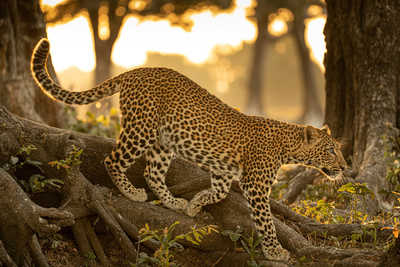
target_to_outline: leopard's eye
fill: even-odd
[[[328,151],[329,153],[334,154],[335,154],[335,152],[333,148],[329,148]]]

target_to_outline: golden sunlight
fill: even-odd
[[[254,3],[250,0],[237,0],[234,10],[215,14],[207,10],[196,12],[187,15],[193,22],[193,26],[190,31],[186,31],[182,28],[177,26],[171,26],[167,19],[154,21],[150,20],[141,21],[133,16],[128,17],[124,23],[113,50],[112,59],[115,64],[128,68],[144,64],[147,60],[147,54],[153,52],[157,53],[181,55],[188,59],[191,63],[198,64],[204,63],[212,57],[216,50],[223,53],[233,53],[241,49],[244,42],[253,42],[257,36],[254,23],[247,19],[247,8]],[[93,39],[86,14],[82,11],[82,15],[65,24],[59,24],[47,28],[48,36],[51,43],[51,50],[54,67],[58,71],[62,71],[71,66],[75,66],[84,71],[91,71],[95,67],[93,47]],[[99,29],[101,39],[106,38],[109,33],[105,28],[106,18],[101,16],[104,10],[99,11]],[[58,0],[43,0],[42,4],[55,5]]]
[[[305,34],[306,43],[310,50],[311,59],[316,62],[322,71],[325,72],[325,68],[323,62],[326,51],[325,37],[323,33],[324,28],[326,21],[326,15],[322,14],[312,19],[307,19],[305,23],[306,23],[306,27]]]
[[[71,66],[75,66],[81,70],[87,72],[92,71],[95,67],[95,63],[94,48],[92,34],[87,17],[83,14],[66,24],[58,24],[54,26],[47,26],[47,34],[51,44],[50,48],[53,65],[56,71],[60,72]]]
[[[236,6],[232,12],[226,12],[215,14],[207,10],[193,13],[187,16],[193,21],[193,25],[189,32],[178,26],[171,26],[169,20],[145,21],[141,21],[137,18],[132,16],[126,20],[114,47],[112,57],[113,62],[127,68],[144,64],[147,59],[147,53],[154,52],[165,54],[184,55],[191,63],[198,64],[204,63],[211,58],[217,47],[219,46],[219,50],[228,50],[232,53],[241,49],[243,42],[253,42],[256,36],[255,25],[246,18],[246,6],[242,6],[246,2],[242,0],[240,6]],[[246,3],[251,4],[251,0]]]
[[[194,23],[189,32],[178,26],[172,26],[167,19],[159,20],[140,20],[136,17],[132,16],[126,18],[113,49],[112,59],[115,64],[128,68],[145,64],[149,53],[171,54],[184,56],[188,61],[194,64],[201,64],[215,60],[216,52],[227,55],[234,53],[242,49],[243,43],[253,43],[257,36],[255,23],[247,18],[249,10],[254,4],[254,0],[236,0],[234,8],[228,11],[216,14],[208,10],[200,11],[185,15]],[[86,73],[95,69],[94,43],[87,12],[83,12],[78,17],[67,23],[47,27],[48,37],[51,43],[51,49],[53,64],[56,70],[60,72],[73,65]],[[321,14],[321,10],[310,8],[308,12],[318,16],[306,21],[306,40],[311,52],[311,56],[323,71],[323,59],[325,51],[325,43],[323,33],[323,28],[327,17]],[[277,37],[288,32],[287,22],[293,19],[290,10],[281,9],[276,13],[271,15],[270,19],[269,32]],[[107,39],[109,35],[108,20],[106,13],[107,6],[102,6],[99,11],[99,34],[101,39]],[[54,5],[64,0],[42,0],[43,5]],[[277,45],[281,52],[287,48]]]
[[[110,35],[109,24],[108,11],[108,7],[107,2],[103,2],[100,7],[98,13],[98,35],[101,40],[106,40],[108,39]]]
[[[270,24],[268,26],[268,30],[271,35],[276,36],[280,36],[287,33],[288,29],[286,21],[281,17],[279,16],[275,16],[277,17],[274,17]]]
[[[277,13],[273,13],[269,15],[269,19],[268,30],[271,35],[278,37],[283,35],[287,33],[288,31],[288,27],[287,22],[288,22],[293,20],[293,16],[292,12],[288,9],[284,8],[280,8]]]

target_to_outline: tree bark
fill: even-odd
[[[0,2],[0,102],[10,110],[23,117],[31,119],[35,121],[59,127],[65,124],[65,115],[62,106],[58,103],[53,101],[43,94],[31,78],[30,67],[30,60],[33,49],[40,38],[45,37],[45,24],[43,21],[43,15],[40,9],[39,1],[33,0],[13,1],[15,0],[5,0]],[[54,76],[54,72],[51,63],[49,66],[50,73]]]
[[[17,183],[4,169],[0,168],[0,187],[1,191],[0,198],[0,239],[6,248],[8,254],[12,261],[19,266],[31,266],[30,253],[29,248],[34,249],[35,261],[36,263],[40,262],[42,253],[40,247],[35,246],[35,234],[44,235],[54,233],[63,227],[68,226],[73,224],[73,218],[71,213],[59,211],[53,208],[47,209],[39,206],[31,201],[25,193]]]
[[[392,0],[352,1],[341,0],[337,1],[327,0],[327,6],[328,16],[325,31],[327,50],[325,61],[326,73],[326,123],[332,126],[332,132],[334,137],[343,137],[348,146],[343,147],[344,156],[358,175],[355,182],[367,182],[368,186],[374,191],[377,201],[371,202],[367,207],[373,215],[381,209],[382,200],[377,191],[387,187],[386,178],[386,164],[384,160],[384,149],[381,139],[383,134],[389,135],[387,128],[387,123],[398,128],[399,124],[400,74],[400,51],[399,43],[400,33],[400,7],[397,2]]]

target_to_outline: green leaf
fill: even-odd
[[[264,235],[260,236],[255,242],[254,241],[253,248],[257,247],[264,237]]]
[[[244,248],[247,252],[250,256],[251,255],[251,251],[250,250],[246,244],[241,238],[240,240]]]
[[[147,236],[145,237],[140,239],[139,243],[145,242],[146,241],[154,237],[150,236]]]
[[[355,189],[352,183],[348,183],[348,184],[342,186],[337,190],[340,192],[346,191],[347,192],[351,193],[355,193]]]
[[[250,241],[251,238],[247,238],[244,236],[241,237],[249,244],[251,243],[251,239]]]
[[[80,151],[79,149],[77,153],[76,151],[75,157],[78,157],[82,154],[83,150],[84,149],[80,149]]]
[[[181,222],[177,221],[171,225],[168,230],[170,231],[168,232],[172,232],[174,227],[180,223]]]
[[[201,237],[202,239],[201,233],[200,235],[197,231],[193,231],[193,234],[197,242],[201,242]]]
[[[234,234],[235,233],[231,230],[225,230],[221,232],[222,235],[227,236]]]
[[[306,256],[301,257],[298,261],[300,263],[306,263],[307,261],[307,260]]]
[[[234,242],[235,242],[240,239],[241,235],[242,234],[234,234],[230,236],[230,239]]]
[[[194,240],[193,239],[190,235],[186,235],[183,237],[185,237],[187,241],[189,241],[194,244],[199,245],[201,245],[199,243]]]

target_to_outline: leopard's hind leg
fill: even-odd
[[[226,198],[229,192],[233,179],[233,175],[220,174],[216,174],[212,172],[211,175],[211,188],[197,193],[189,203],[187,211],[187,214],[192,217],[199,213],[202,207],[206,205],[216,203]]]
[[[163,203],[167,207],[173,210],[181,211],[186,210],[188,204],[187,200],[180,198],[175,198],[168,189],[166,185],[165,180],[166,174],[170,164],[172,158],[172,154],[166,146],[159,140],[148,150],[146,158],[146,167],[144,175],[146,181],[150,188],[154,193]]]
[[[156,142],[156,135],[148,135],[147,138],[140,137],[141,135],[137,134],[134,140],[129,140],[126,132],[122,131],[116,145],[109,156],[104,161],[107,170],[112,180],[122,194],[133,201],[143,202],[147,200],[147,195],[144,188],[135,188],[128,179],[125,174],[125,171],[141,156]]]

